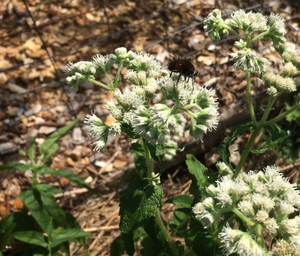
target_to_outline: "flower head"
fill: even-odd
[[[204,23],[204,28],[206,32],[208,32],[209,37],[216,41],[218,41],[220,40],[220,36],[221,34],[228,35],[228,33],[229,33],[227,29],[224,25],[226,25],[226,21],[225,21],[222,19],[220,10],[216,9],[215,9],[205,18]]]

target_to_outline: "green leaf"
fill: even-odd
[[[122,123],[121,128],[122,132],[126,134],[131,138],[133,139],[137,139],[141,137],[141,136],[135,133],[133,128],[130,125]]]
[[[79,120],[79,118],[76,119],[76,120],[69,124],[61,128],[52,134],[40,145],[39,149],[42,155],[46,156],[48,151],[52,148],[52,145],[65,135],[67,134],[67,132],[75,126]]]
[[[48,224],[51,220],[51,217],[53,217],[53,221],[56,225],[65,226],[65,218],[64,211],[60,208],[53,195],[51,195],[47,192],[42,192],[35,188],[30,189],[21,191],[20,196],[21,199],[29,209],[32,215],[40,226],[44,232],[47,232],[47,228]]]
[[[190,196],[186,195],[179,195],[167,200],[164,204],[167,203],[171,203],[177,205],[177,208],[186,208],[191,207],[193,200]]]
[[[25,151],[23,150],[18,148],[18,153],[22,156],[28,158],[28,157]]]
[[[51,156],[57,151],[58,151],[59,147],[57,143],[55,143],[48,149],[47,153],[44,156],[44,157],[43,161],[45,165],[50,165],[51,163],[49,164]]]
[[[121,256],[123,255],[125,251],[125,247],[121,236],[120,236],[116,238],[111,245],[110,250],[110,255],[113,256]]]
[[[35,147],[35,139],[37,138],[37,134],[36,136],[32,137],[29,144],[28,155],[29,159],[33,162],[35,158],[35,151],[34,153]]]
[[[132,143],[130,148],[130,152],[133,154],[136,154],[140,156],[144,156],[145,154],[145,153],[141,144],[137,142],[136,143]]]
[[[99,197],[103,199],[101,195],[95,190],[90,187],[84,180],[77,175],[71,172],[64,170],[54,170],[49,167],[39,167],[37,170],[37,174],[43,175],[46,174],[51,174],[60,176],[64,177],[73,182],[93,193]]]
[[[33,170],[35,167],[35,165],[29,164],[24,164],[19,162],[13,161],[11,162],[9,162],[5,165],[0,166],[0,171],[14,169],[18,169],[16,170],[22,171]]]
[[[143,239],[141,245],[142,243],[143,248],[141,250],[141,255],[144,256],[169,256],[169,255],[162,251],[157,245],[155,242],[153,242],[155,241],[148,236]]]
[[[154,217],[152,215],[150,218],[144,226],[145,231],[146,231],[149,236],[153,241],[153,246],[151,249],[151,250],[155,250],[157,252],[161,251],[165,253],[165,255],[173,255],[171,248],[170,248],[168,243],[165,239],[165,237],[160,227],[158,226],[156,221]]]
[[[86,232],[81,229],[77,228],[73,229],[68,229],[61,232],[55,236],[53,234],[51,246],[52,248],[66,241],[73,241],[77,238],[88,236],[90,236],[90,233]]]
[[[150,142],[151,141],[143,140],[143,144],[144,142],[145,144],[148,148],[152,158],[159,166],[161,169],[162,171],[163,169],[163,167],[161,163],[162,162],[161,159],[160,154],[161,156],[161,146]]]
[[[8,215],[4,216],[2,220],[0,222],[0,251],[3,251],[5,248],[10,242],[13,237],[13,232],[17,224],[14,221],[13,213]]]
[[[136,228],[144,225],[144,224],[150,217],[161,205],[163,192],[160,186],[154,186],[150,185],[145,181],[140,181],[139,179],[135,179],[131,182],[130,182],[120,199],[120,214],[121,218],[120,225],[120,230],[124,233],[132,232]]]
[[[122,233],[121,236],[124,243],[125,249],[127,253],[129,256],[133,256],[135,251],[135,248],[133,238],[133,233],[131,232],[127,232],[129,233]]]
[[[47,226],[46,231],[48,239],[51,244],[52,240],[52,236],[53,224],[53,219],[51,216],[50,221]]]
[[[220,145],[219,148],[219,153],[222,159],[227,166],[234,172],[234,170],[231,164],[230,159],[230,153],[231,155],[229,148],[230,144],[236,139],[236,137],[242,133],[247,130],[253,130],[253,126],[252,123],[248,123],[245,125],[239,126],[233,129],[230,133],[223,141]]]
[[[201,187],[201,189],[203,189],[207,187],[211,184],[214,183],[217,178],[215,174],[196,159],[196,157],[188,153],[186,163],[188,167],[189,172],[194,175],[196,179],[199,183]]]
[[[267,130],[270,133],[271,137],[271,142],[269,142],[267,146],[259,149],[246,149],[244,150],[248,150],[253,153],[262,153],[266,151],[274,148],[278,146],[283,140],[285,135],[284,134],[280,128],[279,126],[271,124],[272,125],[265,125],[263,128]]]
[[[14,237],[19,240],[27,243],[36,245],[41,246],[46,248],[48,246],[47,239],[44,235],[35,231],[24,231],[22,232],[18,232],[14,233]]]

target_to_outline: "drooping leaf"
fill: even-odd
[[[110,255],[113,256],[122,256],[124,254],[125,250],[124,242],[123,241],[121,237],[122,236],[120,236],[116,238],[111,245],[110,250]]]
[[[22,171],[33,170],[35,167],[35,165],[29,164],[24,164],[19,162],[13,161],[11,162],[9,162],[5,165],[0,166],[0,171],[14,169],[18,169],[16,170]]]
[[[213,183],[214,183],[217,177],[216,176],[212,171],[207,168],[201,163],[197,160],[195,156],[189,154],[187,157],[186,163],[188,167],[189,172],[194,175],[197,181],[201,186],[202,190],[203,189]]]
[[[140,156],[144,156],[144,154],[145,154],[141,144],[137,142],[136,143],[132,143],[130,148],[130,152],[133,154],[136,154]]]
[[[44,232],[46,232],[47,228],[47,224],[50,222],[50,218],[51,218],[49,214],[45,208],[42,201],[40,192],[36,189],[35,188],[31,188],[31,189],[21,191],[20,194],[20,198],[23,203],[27,206],[30,211],[32,215]]]
[[[71,172],[64,170],[54,170],[49,167],[46,167],[42,166],[44,167],[39,167],[37,170],[37,174],[43,175],[46,174],[51,174],[60,176],[64,177],[73,182],[84,188],[85,188],[99,197],[102,198],[102,197],[97,191],[93,189],[81,178],[77,175]]]
[[[246,125],[242,125],[237,127],[233,129],[230,133],[223,141],[220,145],[219,148],[219,153],[222,159],[227,166],[234,172],[234,170],[231,164],[230,159],[230,153],[231,155],[229,148],[230,145],[237,137],[239,135],[245,131],[248,130],[252,130],[253,128],[253,127],[252,123],[247,123]]]
[[[155,243],[152,243],[152,250],[159,252],[161,251],[165,253],[165,255],[173,255],[172,251],[168,243],[165,239],[165,237],[161,229],[155,220],[154,216],[151,216],[147,222],[144,226],[144,228],[148,235],[153,241]]]
[[[131,232],[138,227],[142,226],[150,217],[161,205],[162,201],[162,196],[163,192],[160,186],[154,186],[150,185],[145,181],[140,181],[138,178],[130,182],[120,199],[120,216],[121,214],[120,230],[124,233]]]
[[[131,128],[133,127],[127,124],[123,123],[122,122],[121,128],[122,132],[123,132],[129,136],[129,137],[133,139],[137,139],[141,137],[141,136],[135,133],[133,128]]]
[[[121,235],[124,245],[126,251],[129,256],[133,256],[135,251],[135,249],[133,237],[133,232],[129,232],[127,233],[122,233]]]
[[[128,254],[134,253],[133,236],[132,232],[137,228],[144,225],[155,211],[161,206],[162,200],[162,196],[163,192],[160,186],[156,186],[150,185],[146,181],[136,178],[130,182],[120,199],[120,213],[121,219],[120,224],[120,228],[125,247]]]
[[[25,231],[21,232],[16,232],[14,233],[14,237],[19,240],[27,243],[36,245],[41,246],[46,248],[48,246],[47,239],[44,235],[38,232],[34,231]]]
[[[79,118],[76,119],[76,120],[69,124],[61,128],[55,132],[50,135],[40,146],[39,149],[42,155],[47,155],[47,153],[51,148],[52,150],[52,145],[65,135],[67,134],[67,132],[75,126],[79,120]]]
[[[280,128],[279,126],[272,124],[270,125],[265,125],[263,128],[268,131],[271,136],[271,140],[268,144],[268,145],[262,148],[258,149],[246,149],[244,150],[248,150],[253,153],[263,153],[268,150],[272,149],[278,146],[282,142],[284,138],[284,134]]]

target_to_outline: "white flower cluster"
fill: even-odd
[[[288,179],[282,176],[278,167],[272,166],[268,166],[262,171],[257,172],[251,171],[248,173],[241,173],[234,181],[229,175],[221,177],[216,186],[211,185],[207,188],[207,192],[211,197],[207,198],[202,202],[197,203],[193,209],[196,218],[200,219],[204,226],[207,227],[218,221],[222,213],[227,212],[233,212],[239,217],[243,216],[243,220],[248,219],[247,223],[253,227],[259,225],[272,236],[280,234],[283,240],[289,244],[291,250],[300,251],[300,216],[290,217],[291,214],[295,215],[300,206],[300,194],[297,188],[296,184],[289,183]],[[219,236],[223,244],[223,248],[227,255],[234,252],[241,256],[246,255],[264,255],[265,248],[260,247],[251,235],[253,231],[251,228],[246,232],[234,230],[228,226],[223,228]]]
[[[233,20],[230,20],[230,25],[243,29],[245,31],[250,30],[248,31],[255,32],[259,32],[267,30],[267,17],[263,15],[260,13],[254,13],[251,11],[246,13],[244,10],[239,10],[237,11],[232,13],[231,16]]]
[[[109,134],[118,135],[123,131],[127,132],[129,136],[136,139],[143,138],[154,143],[160,143],[165,145],[169,149],[168,153],[168,157],[175,153],[177,146],[177,142],[183,135],[187,121],[183,114],[190,115],[192,122],[190,134],[198,140],[202,139],[203,134],[216,128],[218,121],[215,117],[219,115],[217,110],[218,105],[213,95],[212,91],[206,88],[202,88],[191,79],[187,82],[182,76],[180,80],[179,74],[174,74],[171,76],[169,71],[161,70],[161,65],[152,55],[132,52],[123,47],[116,49],[114,54],[104,56],[99,54],[93,57],[93,62],[79,62],[74,64],[70,64],[66,67],[66,71],[70,72],[73,76],[67,78],[73,89],[77,90],[80,82],[84,80],[94,81],[94,74],[103,74],[107,75],[107,71],[110,70],[113,64],[119,64],[119,68],[118,72],[120,72],[122,67],[126,67],[127,71],[124,78],[131,82],[132,86],[121,91],[117,86],[120,81],[110,80],[110,86],[102,86],[107,89],[111,88],[114,93],[116,101],[107,99],[105,107],[117,121],[109,126],[105,125],[100,119],[93,114],[86,117],[85,123],[89,124],[88,130],[92,137],[97,140],[94,144],[96,145],[95,150],[103,150]],[[162,97],[161,102],[153,105],[152,100],[159,88],[162,92]],[[164,104],[165,99],[173,101],[171,107]]]
[[[283,71],[284,75],[289,75],[286,77],[284,77],[280,75],[276,74],[274,74],[270,66],[266,65],[265,66],[265,74],[264,72],[261,78],[265,82],[265,86],[268,88],[267,90],[269,94],[275,96],[280,92],[292,92],[296,91],[297,86],[294,79],[292,77],[288,77],[288,76],[292,76],[296,74],[297,73],[296,68],[293,64],[289,62],[284,67]]]

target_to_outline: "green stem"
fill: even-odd
[[[223,25],[224,28],[229,30],[230,31],[236,36],[237,36],[238,39],[241,39],[240,35],[233,29],[230,27],[226,25]]]
[[[264,240],[262,234],[262,226],[260,224],[256,224],[255,227],[255,231],[257,239],[257,241],[258,245],[259,245],[263,248],[265,248],[265,245]]]
[[[265,124],[265,122],[268,116],[272,106],[275,99],[275,98],[271,96],[269,100],[268,104],[263,117],[262,118],[260,122],[251,135],[246,145],[245,149],[242,154],[241,158],[235,170],[235,175],[234,173],[233,179],[235,179],[238,175],[239,174],[246,159],[249,153],[249,150],[252,146],[256,138],[260,132],[262,128]]]
[[[152,161],[150,152],[148,148],[142,140],[141,142],[142,146],[145,153],[146,165],[147,165],[148,173],[147,171],[148,178],[152,178],[152,174],[154,174],[153,167],[153,161]]]
[[[86,79],[88,81],[96,84],[110,91],[113,90],[111,88],[104,84],[97,81],[93,79],[88,79],[90,78]]]
[[[113,85],[112,81],[106,72],[105,75],[109,82],[112,87]]]
[[[196,104],[189,104],[191,105],[187,105],[183,108],[185,109],[189,109],[188,108],[194,107],[201,111],[203,109],[201,107]]]
[[[117,73],[115,80],[115,84],[113,88],[113,92],[117,87],[118,85],[119,77],[120,73],[123,66],[123,63],[121,62],[119,67]]]
[[[257,122],[256,120],[255,113],[252,102],[251,95],[251,76],[250,72],[247,72],[247,95],[249,107],[250,112],[252,121],[255,127],[256,127]]]
[[[296,105],[291,108],[275,118],[270,120],[266,122],[265,121],[265,125],[269,125],[274,123],[285,117],[289,114],[298,109],[300,109],[300,104],[298,105]]]
[[[174,243],[173,242],[166,229],[160,217],[160,214],[158,209],[157,209],[154,216],[157,223],[163,235],[165,240],[168,242],[169,246],[171,249],[173,256],[179,256],[179,254],[176,248]]]
[[[179,256],[179,255],[175,246],[162,221],[160,217],[160,213],[158,208],[154,214],[155,220],[161,231],[164,237],[165,241],[167,241],[168,244],[172,251],[173,256]],[[153,163],[150,152],[146,144],[142,141],[141,142],[142,146],[145,153],[145,157],[148,170],[148,177],[151,178],[152,178],[152,174],[154,174]]]
[[[266,31],[262,33],[257,36],[250,41],[250,44],[254,42],[259,39],[259,38],[264,36],[265,35],[269,33],[269,31]]]
[[[232,212],[236,214],[237,216],[248,224],[250,225],[248,226],[253,226],[256,224],[250,220],[241,213],[237,208],[233,207]]]

